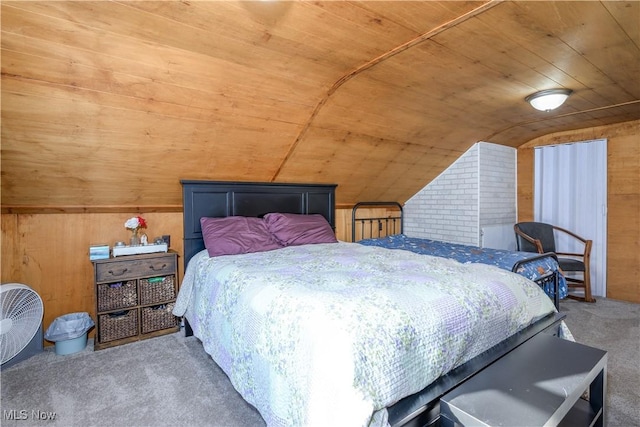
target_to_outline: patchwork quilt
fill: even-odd
[[[257,408],[269,426],[349,426],[388,425],[386,408],[406,396],[419,391],[439,377],[555,310],[552,302],[535,283],[520,275],[486,264],[463,264],[454,260],[354,243],[337,243],[296,246],[256,253],[210,257],[205,250],[193,257],[188,265],[173,314],[186,317],[205,350],[224,371],[243,398]]]

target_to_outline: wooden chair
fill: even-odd
[[[578,272],[582,273],[582,280],[565,276],[568,288],[584,288],[583,296],[568,294],[569,298],[575,299],[587,302],[596,302],[591,293],[590,276],[590,255],[592,244],[592,240],[585,239],[563,228],[544,223],[536,222],[522,222],[514,225],[514,230],[516,235],[517,249],[521,251],[539,253],[553,252],[559,255],[558,260],[560,270],[567,272]],[[554,231],[564,233],[580,241],[584,246],[584,253],[575,253],[557,252],[556,247]],[[570,258],[560,257],[562,255],[571,257]]]

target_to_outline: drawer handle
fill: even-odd
[[[111,313],[107,313],[110,318],[116,318],[123,317],[129,314],[129,310],[125,310],[116,312]]]
[[[166,263],[164,264],[162,264],[162,266],[158,268],[154,267],[156,266],[150,265],[149,268],[155,271],[160,271],[164,269],[167,265]]]
[[[129,270],[126,268],[119,273],[115,273],[111,270],[107,271],[113,276],[120,276],[125,274]]]

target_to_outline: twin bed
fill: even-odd
[[[335,238],[335,186],[262,183],[183,181],[185,274],[173,314],[184,317],[187,331],[202,340],[204,349],[225,372],[242,397],[257,408],[269,426],[313,425],[379,426],[429,425],[438,419],[441,396],[538,333],[568,334],[552,301],[536,283],[519,274],[481,263],[463,264],[455,260],[358,243],[339,242]]]

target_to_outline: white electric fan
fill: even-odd
[[[1,363],[4,367],[31,356],[38,351],[42,351],[42,320],[44,310],[42,300],[38,294],[27,285],[16,283],[0,284],[0,343]]]

